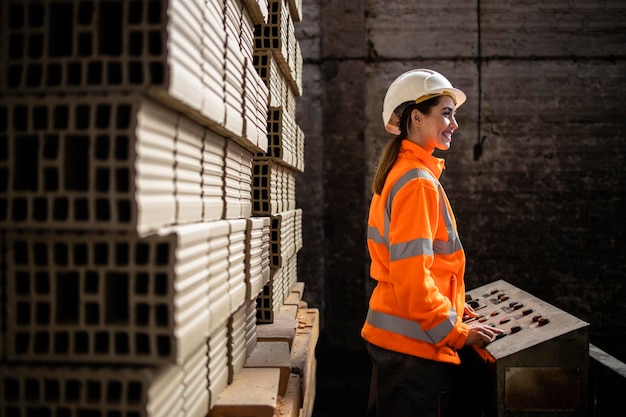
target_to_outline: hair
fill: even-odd
[[[402,141],[408,137],[408,131],[410,124],[410,118],[413,110],[417,110],[426,115],[430,114],[431,109],[440,102],[441,96],[437,96],[416,104],[412,101],[403,103],[397,107],[394,111],[402,112],[399,123],[400,133],[387,143],[383,150],[377,166],[374,178],[372,184],[372,191],[376,194],[381,194],[388,175],[397,158],[398,153],[401,147]]]

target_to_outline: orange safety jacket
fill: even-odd
[[[438,180],[444,168],[444,160],[437,158],[418,145],[408,140],[403,140],[397,159],[386,180],[381,195],[374,194],[371,202],[368,223],[367,243],[371,259],[370,276],[378,281],[370,298],[368,314],[361,333],[365,340],[382,348],[442,362],[461,363],[456,350],[463,347],[468,335],[468,326],[462,322],[465,303],[465,254],[458,236],[454,215],[444,190]]]

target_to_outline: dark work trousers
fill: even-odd
[[[368,352],[372,362],[372,372],[367,417],[454,417],[454,402],[460,400],[454,396],[454,385],[457,365],[429,360],[384,349],[366,342]]]

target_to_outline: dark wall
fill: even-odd
[[[626,93],[626,4],[599,0],[584,2],[448,1],[444,2],[304,0],[304,19],[297,29],[304,56],[304,93],[297,103],[299,123],[305,134],[305,172],[297,178],[298,204],[304,215],[304,246],[299,254],[299,279],[306,283],[305,300],[321,311],[322,333],[318,349],[361,349],[360,331],[372,282],[368,277],[369,260],[365,244],[365,229],[370,192],[369,185],[380,149],[390,137],[383,130],[381,114],[383,97],[389,83],[403,71],[417,67],[430,67],[443,73],[469,96],[457,114],[461,128],[455,133],[451,150],[437,155],[445,158],[448,166],[441,180],[452,202],[468,261],[466,282],[469,289],[501,278],[590,323],[591,342],[626,361],[626,300],[626,258],[625,229],[621,217],[626,201],[626,112],[624,108]]]

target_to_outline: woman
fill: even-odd
[[[383,121],[387,131],[396,135],[384,148],[373,182],[373,193],[368,222],[368,247],[371,258],[370,274],[377,282],[370,299],[368,315],[361,332],[373,363],[368,416],[388,417],[453,415],[452,395],[456,365],[460,364],[458,349],[471,345],[483,345],[493,340],[502,330],[477,323],[469,326],[463,322],[463,316],[475,317],[473,310],[466,305],[464,280],[465,256],[457,231],[455,218],[444,190],[438,180],[444,168],[444,160],[431,155],[436,148],[443,151],[449,149],[453,133],[458,127],[454,113],[466,100],[465,94],[453,86],[443,75],[428,69],[415,69],[402,74],[390,86],[385,96],[383,108]]]

